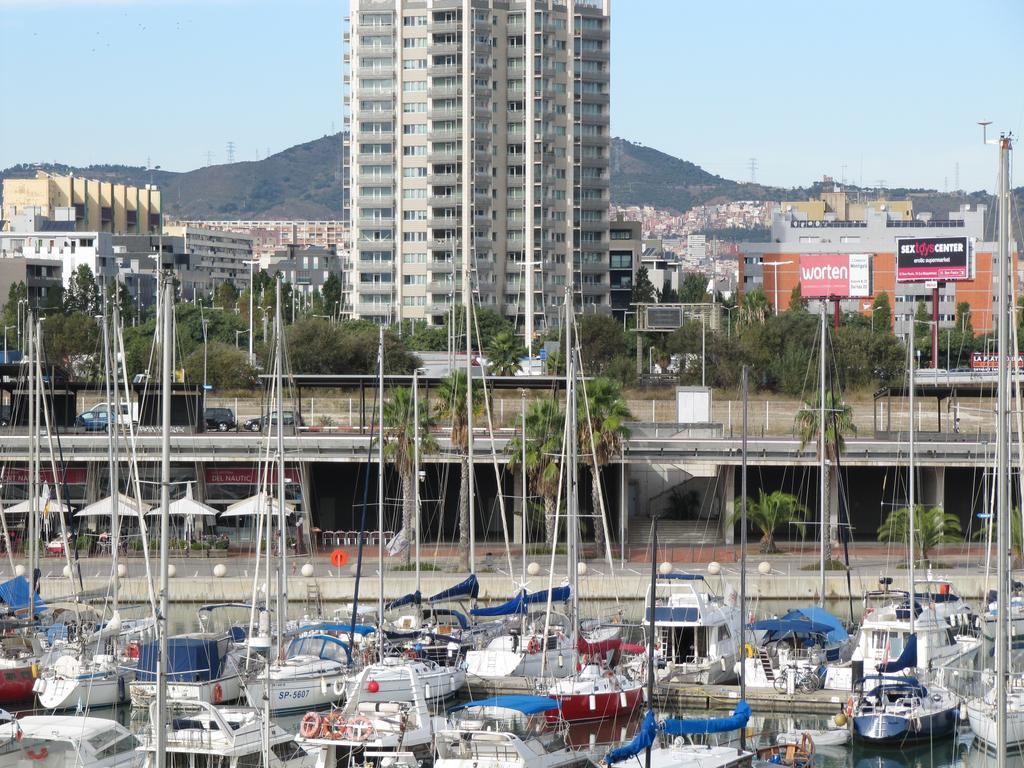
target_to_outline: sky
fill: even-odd
[[[1024,3],[1019,0],[862,0],[856,3],[738,0],[612,0],[612,133],[693,162],[720,176],[781,186],[805,185],[826,175],[857,184],[955,189],[994,188],[996,153],[983,145],[979,120],[992,120],[989,136],[1006,129],[1024,137]],[[183,170],[226,161],[231,141],[235,160],[253,160],[341,129],[342,31],[346,0],[0,0],[0,65],[6,98],[0,99],[0,168],[21,162],[120,163]]]

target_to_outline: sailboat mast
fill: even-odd
[[[999,234],[996,302],[998,367],[996,428],[997,432],[996,518],[997,522],[997,626],[995,650],[996,695],[996,750],[997,768],[1004,768],[1006,764],[1007,740],[1006,722],[1007,714],[1007,675],[1009,667],[1008,643],[1009,639],[1009,583],[1008,552],[1010,541],[1010,508],[1008,471],[1009,455],[1007,376],[1008,332],[1009,232],[1009,156],[1012,145],[1010,136],[1002,135],[999,140]]]
[[[568,579],[570,588],[571,608],[570,620],[575,634],[579,628],[578,565],[577,537],[579,526],[577,503],[578,499],[578,476],[577,399],[575,373],[576,357],[573,346],[573,328],[574,314],[571,294],[567,288],[566,297],[566,443],[567,478],[568,482],[566,505],[567,520],[566,529],[568,569]]]
[[[276,331],[275,402],[277,421],[276,447],[277,453],[278,535],[278,548],[279,560],[277,578],[277,657],[282,660],[284,653],[283,636],[287,610],[286,575],[287,554],[285,492],[285,473],[283,391],[283,377],[284,355],[282,311],[282,278],[278,272],[275,288],[275,327]]]
[[[909,467],[908,490],[908,543],[909,557],[908,570],[909,592],[909,631],[912,636],[915,630],[916,601],[915,586],[915,563],[914,552],[915,548],[916,504],[916,442],[915,405],[916,385],[915,381],[916,365],[914,350],[914,335],[911,331],[910,338],[910,359],[908,379],[909,391]]]
[[[379,330],[378,365],[378,535],[378,605],[379,653],[383,659],[384,645],[384,632],[383,628],[384,614],[384,542],[383,544],[385,492],[384,481],[384,342],[384,330],[382,325]]]
[[[746,630],[747,625],[746,610],[747,534],[747,450],[748,420],[748,368],[745,364],[742,369],[741,387],[742,391],[741,475],[740,572],[740,582],[739,597],[741,628],[740,642],[741,652],[741,659],[745,660]],[[745,663],[741,660],[739,677],[740,691],[740,699],[744,701],[746,692]],[[746,748],[746,737],[745,728],[740,728],[741,750]]]
[[[655,681],[655,652],[656,628],[655,624],[656,606],[656,589],[658,565],[657,534],[657,515],[652,518],[651,535],[651,572],[650,591],[647,606],[648,613],[647,642],[647,705],[650,710],[654,705]],[[645,768],[651,768],[651,746],[649,745],[645,752]]]
[[[120,489],[117,447],[117,423],[120,413],[116,382],[116,358],[113,353],[109,335],[108,308],[111,303],[108,299],[108,293],[105,289],[103,299],[102,330],[102,342],[104,358],[104,382],[108,405],[108,468],[110,483],[111,512],[110,529],[111,557],[111,602],[113,611],[118,610],[119,590],[119,580],[118,576]]]
[[[828,495],[826,425],[825,391],[826,371],[826,304],[823,298],[820,302],[820,344],[819,367],[819,486],[820,521],[819,564],[819,605],[824,609],[826,596],[826,538],[829,534],[828,525],[828,510],[829,502]]]
[[[38,416],[36,407],[35,366],[36,346],[36,324],[33,316],[30,312],[27,322],[28,328],[28,347],[29,357],[27,370],[28,382],[28,398],[30,439],[29,476],[29,492],[30,506],[28,518],[28,549],[29,613],[30,620],[35,618],[35,584],[36,550],[38,541],[37,522],[39,493],[38,478],[37,444],[38,438]]]
[[[528,556],[527,539],[528,495],[526,457],[526,389],[521,389],[521,459],[522,493],[521,530],[522,560],[522,583],[525,589],[527,574],[527,560]]]
[[[420,428],[418,384],[418,370],[414,370],[412,383],[413,393],[413,427],[414,431],[413,452],[413,485],[415,517],[413,521],[415,538],[414,542],[415,550],[415,592],[419,594],[421,587],[421,544],[420,521],[420,443],[421,437]]]
[[[462,297],[465,319],[467,366],[466,404],[468,480],[468,540],[469,544],[468,563],[470,573],[475,573],[475,549],[476,543],[475,520],[475,473],[473,459],[474,444],[473,437],[472,352],[472,314],[473,302],[471,260],[473,249],[473,219],[472,177],[473,157],[470,149],[474,147],[472,133],[473,122],[470,118],[473,68],[465,61],[462,71],[462,148],[463,152],[462,173],[461,241],[462,269]],[[473,35],[473,6],[470,0],[462,0],[462,39],[469,42]]]
[[[162,276],[161,319],[161,347],[162,355],[161,378],[161,435],[160,536],[160,608],[157,629],[159,640],[159,649],[157,669],[156,716],[151,726],[156,734],[156,748],[157,768],[163,768],[167,765],[166,748],[166,710],[167,700],[169,582],[168,561],[170,486],[170,437],[171,415],[173,299],[173,284],[170,274],[166,273]],[[120,501],[115,495],[115,504]]]

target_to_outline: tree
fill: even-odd
[[[206,375],[205,381],[217,389],[235,390],[254,388],[257,383],[257,373],[249,364],[247,353],[223,342],[213,341],[208,344],[205,357]],[[200,344],[185,358],[183,364],[187,380],[193,383],[200,383],[204,381],[204,350]]]
[[[743,293],[739,313],[739,324],[747,326],[764,323],[770,314],[768,298],[761,288]]]
[[[342,287],[340,280],[336,273],[331,272],[325,280],[322,286],[321,293],[323,304],[323,314],[327,314],[333,317],[337,317],[340,308]]]
[[[563,450],[562,439],[565,422],[565,413],[554,399],[543,398],[533,402],[527,410],[525,422],[526,441],[525,464],[527,477],[534,495],[542,497],[545,532],[545,539],[549,546],[554,546],[554,529],[555,511],[560,485],[560,463],[558,458]],[[517,435],[509,444],[510,461],[508,466],[511,471],[516,471],[523,453],[523,435]]]
[[[923,367],[925,359],[930,362],[931,354],[931,316],[923,301],[919,301],[915,312],[913,326],[911,334],[914,346],[915,364],[919,361]]]
[[[514,376],[520,371],[520,359],[526,355],[526,349],[515,335],[510,331],[505,330],[499,333],[493,337],[487,349],[488,368],[490,373],[497,376]]]
[[[805,311],[806,307],[802,297],[802,290],[801,286],[798,282],[794,287],[791,292],[787,311]]]
[[[632,416],[617,383],[607,378],[599,377],[586,382],[578,416],[580,453],[590,470],[594,522],[594,539],[599,551],[603,551],[605,542],[601,496],[601,468],[605,467],[622,452],[623,441],[629,437],[630,432],[625,424]]]
[[[468,450],[467,377],[465,371],[456,371],[440,382],[437,394],[438,399],[437,410],[438,418],[451,422],[451,443],[460,453],[461,476],[460,481],[459,512],[459,549],[462,567],[469,570],[469,474],[472,469],[469,464]],[[473,387],[473,418],[482,414],[483,408],[482,390],[478,387]]]
[[[871,310],[873,320],[871,326],[876,332],[892,333],[892,311],[889,296],[885,291],[878,293],[873,301]]]
[[[1024,554],[1024,537],[1021,532],[1024,525],[1019,508],[1014,508],[1010,515],[1011,552],[1019,558]],[[995,542],[995,532],[993,524],[994,518],[989,516],[974,534],[973,537],[976,541]]]
[[[232,311],[236,308],[239,297],[239,293],[236,287],[230,282],[222,282],[215,290],[213,299],[213,303],[216,308],[226,311]]]
[[[646,266],[641,265],[637,268],[632,295],[632,303],[636,304],[647,303],[655,303],[657,294],[654,284],[651,281]]]
[[[832,391],[826,391],[824,400],[825,418],[825,447],[830,483],[834,481],[839,455],[845,446],[845,434],[856,434],[856,426],[853,421],[852,410],[840,397],[836,397]],[[796,422],[801,442],[800,446],[802,451],[811,441],[818,441],[820,436],[819,415],[821,400],[818,394],[813,400],[805,401],[804,406],[796,413]],[[824,540],[826,564],[832,560],[831,545],[833,528],[828,493],[826,498],[820,501],[824,506],[821,534]],[[818,454],[820,459],[821,447],[819,443]]]
[[[369,321],[330,322],[322,318],[305,318],[289,326],[286,331],[290,364],[294,373],[328,374],[373,373],[377,370],[378,327]],[[384,368],[386,374],[410,374],[419,363],[418,359],[407,350],[402,340],[388,329],[384,334]]]
[[[627,355],[627,339],[620,323],[608,315],[596,314],[585,314],[577,317],[576,326],[584,373],[588,375],[601,375],[607,373],[614,359]]]
[[[808,514],[807,508],[799,502],[796,496],[780,491],[775,491],[767,495],[763,489],[759,489],[757,502],[747,498],[747,523],[762,532],[760,552],[764,554],[774,554],[779,552],[774,536],[776,531],[782,526],[791,522],[797,522],[805,520]],[[727,524],[734,525],[742,520],[742,499],[736,499],[735,506]]]
[[[3,324],[16,332],[20,327],[19,315],[20,301],[27,301],[27,287],[23,280],[10,285],[7,301],[3,309]],[[20,344],[21,340],[17,338],[12,333],[11,337],[13,341],[9,343],[9,349],[17,348]]]
[[[118,280],[114,284],[116,292],[116,300],[118,309],[122,323],[126,325],[130,324],[135,316],[135,302],[126,284],[122,281]]]
[[[44,349],[46,353],[47,362],[56,364],[66,369],[77,379],[96,380],[101,374],[103,369],[100,351],[101,341],[99,326],[93,315],[76,312],[71,314],[57,314],[49,315],[43,319]]]
[[[677,291],[673,290],[667,283],[657,294],[658,303],[668,304],[679,303],[680,301],[680,297]]]
[[[959,520],[955,514],[948,512],[937,506],[926,509],[922,504],[915,504],[915,541],[920,561],[930,565],[928,554],[932,548],[944,543],[953,543],[962,541],[963,537]],[[908,544],[909,519],[909,511],[906,506],[889,513],[877,530],[877,541]]]
[[[707,297],[707,289],[708,279],[704,274],[696,272],[691,272],[686,274],[682,284],[679,290],[679,301],[682,303],[701,303],[705,301]]]
[[[420,405],[418,414],[419,424],[415,425],[416,409],[412,389],[403,387],[392,390],[391,397],[385,401],[383,410],[385,443],[384,448],[385,457],[394,464],[400,478],[402,499],[402,530],[407,538],[412,535],[413,525],[418,528],[420,524],[416,503],[415,482],[415,444],[418,430],[421,451],[427,452],[435,449],[436,445],[430,433],[433,424],[428,401]],[[406,565],[410,563],[411,547],[405,550]]]
[[[98,313],[100,306],[100,293],[93,273],[87,264],[80,264],[71,274],[65,295],[64,306],[65,312],[70,313],[78,312],[88,315],[94,315]]]

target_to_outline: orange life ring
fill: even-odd
[[[527,652],[532,655],[537,653],[540,649],[540,645],[538,641],[535,637],[531,637],[527,645]]]
[[[373,722],[364,716],[358,715],[348,720],[345,727],[345,734],[347,739],[356,742],[363,742],[372,740],[376,736]]]
[[[300,723],[300,727],[299,731],[301,736],[305,738],[315,738],[320,735],[321,721],[321,716],[316,712],[307,712],[303,717]]]
[[[345,719],[340,711],[334,710],[322,718],[321,737],[333,740],[339,740],[343,738],[346,726]]]
[[[348,553],[341,549],[336,549],[331,552],[330,560],[333,566],[337,568],[343,567],[347,564],[349,557]]]
[[[214,685],[212,692],[213,704],[220,704],[223,699],[223,690],[221,685],[219,682]]]
[[[404,650],[403,655],[406,659],[413,660],[418,660],[419,656],[418,652],[412,648],[408,648]]]
[[[138,659],[140,650],[140,644],[136,641],[131,641],[125,648],[125,656],[130,659]]]
[[[30,749],[25,752],[26,756],[31,760],[36,761],[40,761],[46,759],[48,755],[48,750],[46,746],[42,746],[38,752],[36,752]]]

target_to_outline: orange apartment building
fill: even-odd
[[[964,206],[940,220],[926,213],[914,214],[912,201],[874,201],[866,203],[852,203],[844,191],[825,193],[820,200],[782,203],[774,214],[771,230],[771,243],[745,243],[739,265],[740,292],[762,288],[775,312],[788,309],[793,289],[800,283],[800,256],[820,254],[866,254],[870,256],[871,283],[869,296],[841,301],[842,311],[870,315],[872,300],[880,293],[887,292],[893,311],[894,332],[901,337],[909,333],[919,301],[932,311],[932,287],[924,282],[896,282],[897,238],[968,237],[973,245],[974,279],[939,282],[939,327],[952,327],[958,302],[967,302],[970,306],[971,322],[976,333],[987,333],[992,327],[993,283],[992,270],[997,243],[984,241],[986,206]],[[1017,251],[1013,248],[1013,273],[1019,282]],[[811,308],[817,310],[817,301],[809,301]]]

